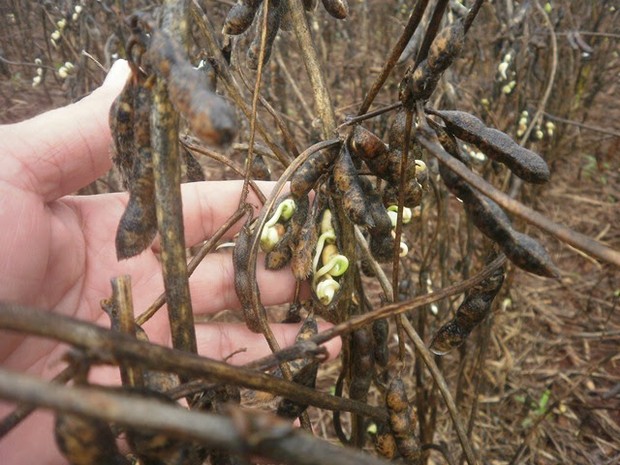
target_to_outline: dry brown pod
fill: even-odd
[[[332,16],[337,19],[342,19],[346,18],[349,12],[349,6],[347,0],[322,0],[323,5],[326,11]]]
[[[250,281],[249,262],[252,235],[251,230],[252,217],[249,214],[246,222],[239,233],[233,251],[234,280],[235,290],[241,305],[246,325],[250,330],[257,333],[261,332],[261,325],[257,315],[254,313],[253,309],[251,296],[252,292],[252,286],[257,284]]]
[[[279,30],[282,16],[282,6],[280,0],[271,0],[267,3],[263,3],[261,10],[267,5],[269,5],[269,10],[267,14],[267,29],[263,64],[269,60],[273,44]],[[251,70],[257,70],[260,52],[262,21],[257,23],[257,31],[255,37],[250,45],[247,52],[248,66]]]
[[[343,144],[339,155],[335,162],[333,172],[333,179],[336,189],[342,197],[343,206],[347,215],[352,222],[361,226],[370,227],[374,227],[374,220],[371,213],[367,208],[365,195],[360,183],[358,173],[353,163],[348,149],[347,144]]]
[[[548,181],[550,177],[549,169],[544,159],[534,152],[522,147],[501,131],[486,127],[482,121],[469,113],[458,111],[437,111],[433,110],[432,113],[440,117],[444,122],[450,132],[460,139],[474,145],[493,160],[503,163],[516,175],[528,182],[537,183],[543,183]]]
[[[388,345],[389,335],[389,325],[387,319],[382,319],[374,321],[372,326],[373,342],[373,353],[376,364],[382,367],[387,367],[389,360],[389,349]]]
[[[389,460],[394,459],[398,454],[398,450],[395,439],[391,432],[391,430],[387,423],[380,423],[377,427],[377,432],[374,441],[375,450],[383,457]]]
[[[291,261],[291,266],[292,272],[295,278],[300,281],[308,278],[312,270],[313,253],[318,239],[317,219],[318,211],[316,202],[310,213],[306,218],[293,242],[292,248],[293,254]],[[306,202],[308,197],[305,196]]]
[[[205,181],[205,177],[204,172],[202,167],[196,158],[192,154],[189,150],[182,145],[180,145],[180,152],[182,153],[184,164],[184,177],[186,180],[186,182],[196,182]]]
[[[374,372],[373,341],[371,328],[367,327],[363,327],[351,333],[351,379],[349,387],[349,397],[355,400],[364,401],[366,400]]]
[[[241,1],[234,5],[229,11],[225,19],[222,31],[223,34],[234,35],[239,35],[246,31],[251,25],[255,17],[262,0],[249,2],[247,1]]]
[[[376,158],[381,159],[387,156],[388,146],[376,135],[367,129],[360,125],[356,125],[354,128],[348,141],[349,148],[352,154],[362,160],[368,162],[368,161]]]
[[[312,154],[308,158],[291,177],[291,182],[290,186],[291,192],[295,198],[298,198],[307,195],[315,186],[320,177],[328,171],[339,152],[335,150],[328,150],[317,152]]]
[[[134,103],[134,145],[136,152],[133,164],[133,170],[129,187],[130,194],[127,206],[120,220],[116,234],[115,243],[118,260],[129,258],[140,253],[150,246],[157,232],[157,225],[152,154],[150,142],[150,125],[151,93],[148,87],[143,83],[136,88]]]
[[[464,29],[462,21],[456,21],[452,24],[442,29],[437,35],[430,46],[427,59],[428,65],[433,72],[440,73],[446,70],[460,53],[464,44]]]
[[[389,415],[389,424],[399,452],[408,463],[415,464],[419,463],[421,456],[421,450],[416,434],[417,420],[408,400],[404,383],[400,377],[394,377],[388,387],[386,394],[386,403]]]
[[[497,243],[506,256],[516,265],[526,271],[542,276],[557,278],[559,274],[559,270],[543,246],[534,239],[513,229],[511,221],[499,205],[487,197],[478,192],[445,166],[440,163],[439,170],[440,174],[446,185],[451,192],[463,201],[465,210],[475,226],[490,239]],[[461,160],[456,144],[443,137],[439,131],[439,140],[447,151],[456,158]]]
[[[492,307],[492,303],[502,286],[504,279],[504,269],[501,267],[494,271],[492,275],[475,286],[468,291],[462,303],[457,310],[455,317],[447,323],[441,327],[433,338],[430,345],[430,350],[437,355],[444,355],[453,349],[463,344],[466,339],[474,328],[479,325],[490,312]]]
[[[315,388],[318,370],[319,361],[312,359],[303,359],[294,361],[289,364],[293,373],[293,381],[306,387]],[[278,405],[277,412],[278,415],[286,418],[297,418],[301,413],[307,409],[308,404],[302,404],[283,398]],[[318,333],[318,324],[313,312],[311,312],[304,321],[296,337],[296,342],[307,341]]]
[[[90,465],[94,464],[113,465],[129,465],[129,461],[119,451],[113,434],[108,424],[103,421],[67,413],[58,413],[55,419],[55,439],[59,449],[71,465]]]
[[[128,79],[120,94],[116,98],[111,106],[109,114],[109,124],[114,144],[114,154],[112,158],[113,163],[119,171],[123,187],[127,190],[131,183],[135,153],[134,137],[133,133],[134,127],[134,101],[136,89],[134,76],[132,74]]]
[[[148,61],[155,69],[158,74],[167,80],[170,100],[178,111],[184,116],[193,132],[196,136],[206,143],[220,145],[230,143],[236,134],[237,124],[235,113],[232,107],[220,96],[208,90],[208,83],[205,74],[191,65],[180,45],[166,33],[156,29],[152,34],[147,54]]]

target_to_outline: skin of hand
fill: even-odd
[[[125,274],[131,275],[135,312],[141,314],[163,291],[161,268],[157,256],[158,242],[136,257],[119,262],[116,257],[114,242],[116,229],[128,198],[126,193],[80,196],[70,195],[111,169],[111,136],[108,124],[108,112],[111,104],[122,88],[129,74],[127,62],[120,60],[115,63],[102,86],[77,103],[45,113],[24,122],[0,127],[0,295],[0,299],[66,315],[109,327],[109,319],[100,308],[100,300],[111,295],[110,278]],[[242,182],[230,181],[183,184],[182,189],[186,246],[192,246],[211,236],[238,207]],[[53,416],[48,412],[36,411],[0,441],[0,462],[4,464],[66,464],[57,449],[53,437]],[[68,347],[53,341],[0,330],[0,364],[4,368],[33,374],[48,380],[63,369],[62,357]],[[233,286],[234,273],[230,253],[213,253],[206,257],[189,279],[195,314],[211,314],[227,308],[240,308]],[[229,359],[230,363],[241,364],[270,353],[262,335],[251,333],[241,324],[219,324],[196,326],[199,354],[220,360],[234,352],[246,348]],[[293,298],[295,282],[290,270],[268,271],[259,266],[257,277],[264,304],[269,305],[289,302]],[[152,342],[170,346],[167,316],[165,307],[143,326]],[[100,367],[92,370],[91,381],[102,384],[119,384],[118,369]],[[282,347],[293,344],[298,325],[273,325],[273,330]],[[340,351],[340,342],[338,338],[325,345],[332,357]],[[13,410],[16,404],[0,401],[0,419]],[[241,227],[241,221],[226,237],[231,238]],[[259,201],[250,194],[249,202],[258,208]],[[273,184],[263,182],[261,189],[269,191]]]

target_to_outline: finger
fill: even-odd
[[[40,115],[24,122],[0,127],[0,151],[4,157],[1,176],[13,183],[20,183],[18,187],[37,193],[46,201],[51,201],[75,191],[88,184],[107,172],[111,168],[110,149],[111,137],[108,121],[108,114],[111,104],[122,88],[129,74],[129,68],[126,61],[118,60],[111,69],[103,85],[78,102]]]
[[[182,184],[184,226],[186,247],[191,247],[212,236],[230,217],[238,208],[243,181],[209,181],[205,182]],[[72,196],[62,200],[68,204],[74,206],[82,218],[84,230],[88,235],[89,239],[98,244],[113,244],[116,230],[129,198],[128,193],[113,193],[95,196]],[[251,190],[247,202],[254,207],[254,213],[257,214],[262,204]],[[224,240],[232,238],[240,229],[245,219],[238,221],[223,237]],[[269,194],[276,183],[270,182],[257,182],[263,193]],[[160,243],[158,237],[151,248],[156,252],[160,252]],[[288,193],[288,185],[284,191]]]
[[[250,332],[245,326],[238,324],[218,323],[214,324],[197,325],[196,330],[198,353],[216,359],[226,359],[229,364],[241,365],[270,354],[271,351],[263,335]],[[296,324],[271,324],[273,333],[281,348],[293,345],[300,325]],[[334,338],[324,345],[328,351],[330,360],[337,356],[341,348],[341,338]],[[319,326],[319,331],[325,330],[333,325],[321,322]]]
[[[190,247],[212,236],[221,225],[225,223],[238,208],[242,189],[243,181],[208,181],[184,184],[182,186],[184,222],[186,245]],[[262,205],[256,194],[250,189],[247,201],[254,209],[254,215],[257,215]],[[264,194],[268,198],[276,182],[255,182]],[[245,217],[233,226],[223,238],[231,238],[238,232],[245,221]],[[282,196],[289,192],[288,185],[283,190]],[[157,242],[154,246],[157,251],[159,246]]]

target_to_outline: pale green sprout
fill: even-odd
[[[320,301],[324,305],[328,305],[333,299],[336,294],[340,288],[340,284],[329,275],[325,275],[324,279],[317,284],[316,289],[316,294]]]
[[[281,238],[281,235],[279,229],[276,225],[281,220],[284,222],[289,220],[295,212],[296,206],[294,199],[286,199],[280,203],[271,218],[265,224],[261,233],[260,245],[263,252],[270,252]]]
[[[392,227],[395,228],[397,224],[398,209],[398,205],[391,205],[387,208],[388,214],[391,220]],[[407,224],[411,222],[413,217],[412,209],[407,207],[403,207],[402,222],[403,224]]]
[[[323,248],[326,242],[329,243],[334,243],[336,239],[335,231],[332,229],[331,231],[327,231],[322,234],[318,238],[316,247],[316,251],[315,255],[313,259],[313,273],[316,273]]]
[[[343,255],[339,254],[334,254],[321,268],[314,273],[314,281],[317,282],[324,276],[337,277],[343,275],[347,270],[349,265],[349,261],[347,257]]]

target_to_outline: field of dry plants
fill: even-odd
[[[94,329],[83,322],[0,302],[0,328],[61,340],[75,347],[55,385],[0,370],[0,396],[17,403],[15,412],[0,420],[0,440],[38,405],[56,410],[58,442],[71,463],[154,464],[242,464],[259,463],[324,464],[611,464],[620,464],[620,4],[617,0],[392,0],[127,0],[13,0],[0,3],[0,123],[12,123],[80,99],[101,84],[114,59],[130,61],[131,77],[111,110],[113,171],[76,194],[85,195],[128,190],[131,198],[116,233],[116,254],[122,260],[142,253],[161,230],[161,262],[166,294],[148,308],[132,308],[129,280],[117,276],[103,304],[113,327]],[[182,230],[179,181],[245,179],[244,194],[255,188],[251,179],[278,181],[258,218],[243,200],[226,225],[244,224],[234,241],[219,248],[218,236],[186,250]],[[239,367],[196,356],[195,325],[234,320],[263,335],[275,355]],[[194,318],[188,284],[192,270],[210,253],[231,254],[241,312],[228,310],[208,318]],[[256,281],[257,260],[271,269],[290,267],[300,291],[291,305],[264,308]],[[175,351],[148,343],[141,333],[141,325],[166,302]],[[89,366],[104,363],[120,366],[123,389],[96,388],[86,381]],[[280,348],[268,322],[303,323],[294,347]],[[343,351],[337,359],[325,363],[319,344],[341,336]],[[112,436],[127,438],[131,451],[119,452]],[[317,333],[316,319],[334,323],[332,329]],[[299,418],[300,429],[288,426]]]

